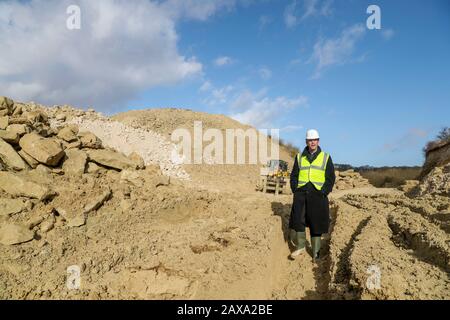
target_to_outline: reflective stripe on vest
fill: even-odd
[[[298,183],[297,188],[301,187],[305,185],[310,182],[317,188],[315,189],[321,190],[325,182],[325,174],[327,162],[330,155],[322,151],[321,151],[314,161],[311,164],[308,160],[306,156],[301,156],[299,152],[297,155],[297,162],[299,166]]]

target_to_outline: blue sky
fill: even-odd
[[[281,128],[281,138],[303,148],[306,128],[316,128],[321,133],[321,146],[331,154],[335,163],[349,163],[353,165],[421,165],[423,161],[422,147],[444,126],[450,126],[450,2],[445,0],[345,1],[320,0],[254,1],[249,0],[187,1],[168,0],[132,6],[130,1],[117,1],[109,6],[80,1],[83,27],[78,34],[64,30],[53,36],[48,36],[48,29],[41,26],[43,19],[30,22],[47,40],[46,52],[41,69],[14,55],[1,57],[3,61],[12,60],[20,71],[9,69],[0,62],[0,91],[18,99],[31,99],[44,103],[68,103],[83,106],[92,105],[106,113],[152,107],[177,107],[227,115],[260,128]],[[34,36],[14,27],[20,24],[27,12],[42,18],[50,11],[61,12],[61,2],[30,1],[23,3],[12,1],[0,8],[0,39],[5,42]],[[381,30],[366,29],[367,8],[372,3],[381,8]],[[119,19],[121,12],[128,13],[125,28],[116,21],[110,21],[112,11]],[[56,15],[51,21],[56,25],[67,17]],[[34,75],[32,83],[24,80],[29,73]],[[52,43],[61,50],[49,51]]]

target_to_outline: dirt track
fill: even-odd
[[[93,215],[86,226],[69,230],[62,228],[49,233],[44,241],[36,241],[16,247],[1,247],[1,254],[5,259],[1,270],[10,276],[2,279],[2,298],[85,298],[98,299],[123,298],[266,299],[295,299],[422,298],[449,299],[448,258],[448,234],[431,223],[427,215],[418,213],[406,218],[395,207],[382,213],[377,209],[389,207],[392,203],[407,200],[395,190],[364,189],[339,192],[332,196],[332,233],[325,238],[324,257],[320,263],[313,265],[309,252],[296,262],[288,260],[287,226],[292,196],[255,193],[237,194],[204,192],[192,189],[187,197],[183,186],[170,186],[148,201],[149,205],[126,215],[113,201]],[[82,291],[68,291],[65,286],[66,267],[73,264],[82,266]],[[368,276],[367,267],[376,264],[382,269],[381,290],[370,291],[364,286]],[[417,235],[412,228],[420,222],[430,229],[424,234],[437,240],[421,237],[421,241],[414,240]],[[414,211],[421,212],[421,204],[413,204]],[[160,206],[163,197],[166,204],[157,211],[151,208]],[[387,191],[392,195],[378,195]],[[434,213],[438,219],[443,213]]]

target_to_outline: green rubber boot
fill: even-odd
[[[291,259],[294,259],[303,252],[305,251],[306,236],[306,232],[296,232],[295,230],[291,230],[290,235],[290,240],[293,245],[296,249],[290,254]]]
[[[319,255],[321,246],[321,237],[311,237],[312,254],[313,258],[313,262],[317,261],[319,259]]]

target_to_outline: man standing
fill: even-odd
[[[293,195],[293,201],[289,223],[290,233],[290,241],[295,246],[295,250],[291,253],[290,258],[294,259],[305,251],[306,233],[305,227],[309,227],[310,232],[313,261],[318,260],[321,243],[321,236],[329,231],[329,204],[327,196],[331,192],[335,182],[335,177],[334,166],[331,158],[329,154],[322,151],[319,145],[319,135],[317,130],[312,129],[307,131],[306,136],[306,146],[301,154],[297,154],[294,162],[294,166],[290,176],[290,184]]]

